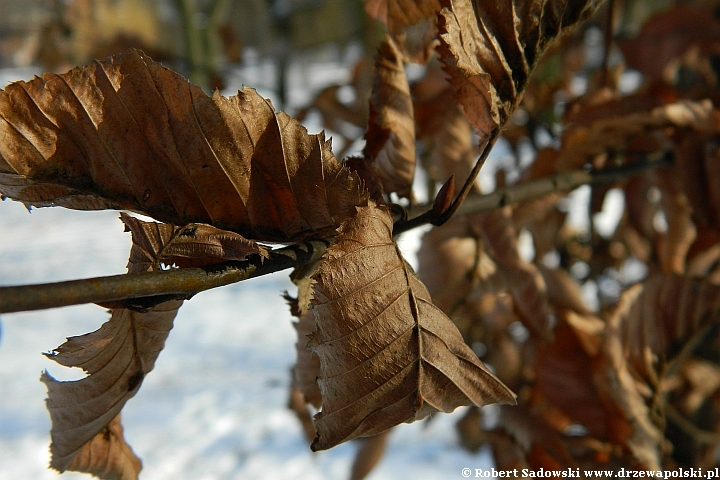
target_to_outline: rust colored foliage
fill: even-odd
[[[286,294],[297,334],[290,402],[314,451],[362,439],[350,478],[364,479],[379,461],[396,425],[469,406],[457,424],[462,446],[474,451],[489,445],[499,469],[637,469],[713,468],[720,450],[720,342],[720,147],[718,2],[701,0],[636,10],[594,0],[430,1],[366,0],[365,10],[388,29],[373,55],[361,59],[349,84],[357,98],[345,105],[337,98],[342,85],[327,86],[301,114],[316,108],[329,130],[344,130],[345,150],[364,137],[362,153],[338,162],[323,134],[313,134],[247,86],[235,96],[208,95],[137,50],[69,71],[13,84],[0,93],[0,195],[29,205],[128,210],[151,216],[161,224],[119,214],[133,238],[127,271],[137,273],[189,267],[218,268],[217,263],[273,259],[272,244],[323,238],[329,245],[319,260],[296,267],[291,277],[298,291]],[[71,338],[48,355],[59,364],[84,368],[87,378],[63,383],[44,373],[52,424],[52,468],[123,480],[137,479],[142,464],[124,440],[119,413],[156,364],[183,300],[172,295],[147,302],[122,301],[110,304],[112,318],[95,332]],[[452,207],[457,184],[477,196],[482,188],[472,175],[484,146],[504,137],[511,158],[493,161],[496,188],[507,187],[489,210],[460,214],[423,234],[416,275],[392,235],[412,223],[418,196],[429,198],[424,210],[438,219]],[[580,171],[607,183],[590,187],[589,203],[578,210],[557,173]],[[500,402],[497,424],[488,429],[480,406]],[[408,64],[424,63],[418,78],[408,81]],[[663,169],[639,171],[658,158],[666,160]],[[515,201],[522,188],[536,192],[531,200]],[[601,56],[591,40],[604,30]],[[428,179],[424,193],[415,182],[417,171]],[[625,172],[623,177],[603,177],[607,170]],[[602,219],[613,214],[616,223],[604,228]],[[624,32],[616,46],[613,32]]]

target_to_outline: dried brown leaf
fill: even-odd
[[[588,18],[603,1],[597,0],[570,1],[566,0],[552,0],[545,2],[531,2],[516,0],[509,2],[474,2],[470,0],[443,0],[443,8],[439,16],[439,28],[441,44],[438,50],[449,74],[459,100],[468,118],[481,137],[480,143],[484,144],[491,132],[503,126],[519,103],[527,84],[529,75],[549,43],[564,31]]]
[[[416,165],[415,144],[415,129],[413,107],[408,81],[405,73],[403,58],[392,39],[386,36],[384,41],[380,44],[376,60],[372,94],[371,93],[369,122],[366,138],[367,143],[363,152],[364,156],[371,161],[386,193],[395,192],[402,197],[409,197]]]
[[[119,413],[105,428],[94,436],[77,454],[67,469],[71,471],[87,472],[99,478],[113,480],[132,480],[137,479],[143,463],[137,458],[131,448],[125,441]]]
[[[364,480],[382,458],[386,448],[388,438],[391,430],[387,430],[376,435],[360,440],[362,443],[356,454],[351,471],[350,480]]]
[[[541,417],[537,415],[525,406],[512,407],[514,408],[501,407],[501,414],[499,418],[499,426],[509,433],[522,448],[529,454],[525,458],[531,468],[537,471],[540,467],[547,469],[549,461],[557,469],[577,466],[570,454],[559,433],[555,430]]]
[[[697,346],[710,327],[720,320],[720,287],[711,284],[703,279],[694,279],[689,277],[673,275],[656,275],[626,291],[609,320],[618,330],[625,357],[635,371],[648,381],[658,376],[653,372],[668,362],[674,361]]]
[[[48,389],[47,405],[52,422],[51,466],[60,471],[80,469],[94,473],[107,466],[108,472],[106,478],[137,478],[116,476],[126,474],[134,463],[127,464],[132,452],[124,442],[119,421],[112,423],[128,400],[136,394],[144,378],[154,367],[155,362],[164,345],[182,300],[171,300],[142,311],[119,308],[112,309],[111,319],[94,332],[71,338],[47,356],[64,366],[81,368],[90,375],[84,379],[66,382],[57,381],[45,371],[42,378]],[[150,222],[144,222],[122,214],[122,219],[132,232],[133,243],[128,264],[128,272],[137,273],[157,269],[164,259],[176,259],[177,251],[166,257],[168,251],[173,252],[173,233],[181,232],[182,228]],[[181,243],[181,252],[203,258],[206,263],[212,261],[206,257],[218,252],[229,255],[246,255],[236,248],[235,243],[239,241],[243,247],[257,252],[259,247],[246,245],[247,241],[236,235],[228,233],[222,246],[231,246],[228,250],[214,246],[208,250],[202,243],[203,235],[196,236],[197,246],[190,242]],[[209,227],[204,229],[205,234],[220,235],[216,229]],[[100,457],[100,453],[112,455],[108,458]]]
[[[205,223],[252,238],[274,241],[296,240],[311,235],[330,232],[354,211],[356,206],[365,204],[366,195],[360,179],[336,161],[322,135],[309,135],[299,123],[282,113],[276,113],[269,102],[248,87],[229,99],[216,94],[210,98],[179,75],[164,68],[136,50],[59,75],[47,74],[28,82],[15,82],[0,93],[0,131],[5,140],[0,147],[0,194],[37,206],[58,205],[81,209],[111,208],[135,210],[171,224]]]
[[[597,401],[598,392],[589,373],[592,369],[593,359],[587,352],[580,337],[571,324],[561,321],[556,328],[552,343],[538,345],[534,362],[536,378],[533,387],[533,403],[538,410],[543,410],[544,416],[553,419],[552,424],[561,432],[574,423],[584,426],[592,437],[600,439],[607,439],[607,413]],[[602,330],[594,332],[597,343],[603,343]]]
[[[387,208],[371,206],[359,209],[358,216],[341,225],[337,243],[326,252],[313,278],[317,281],[313,306],[316,322],[311,347],[321,360],[321,374],[318,381],[323,398],[322,410],[316,417],[317,436],[312,446],[313,450],[325,449],[357,437],[374,435],[402,422],[411,422],[435,411],[449,412],[462,405],[482,405],[493,402],[514,403],[514,394],[486,369],[464,342],[456,327],[431,301],[427,290],[404,261],[392,237],[392,216]]]
[[[434,17],[440,9],[440,5],[438,0],[365,0],[365,10],[371,17],[382,22],[387,25],[390,31],[400,31],[423,20],[429,19]]]
[[[419,265],[418,274],[432,295],[434,303],[445,312],[449,313],[457,302],[466,297],[470,290],[472,279],[472,272],[477,260],[481,246],[478,241],[472,234],[470,227],[466,218],[462,217],[453,218],[441,228],[434,228],[423,235],[418,256]]]
[[[139,272],[158,270],[162,264],[182,267],[201,266],[227,260],[244,260],[249,254],[258,254],[265,258],[269,255],[266,248],[233,232],[218,229],[210,225],[202,224],[190,224],[180,227],[173,225],[142,221],[121,212],[120,218],[132,234],[134,247],[131,251],[129,262],[131,270]]]
[[[693,102],[689,101],[682,101],[647,110],[626,112],[622,116],[615,111],[610,110],[589,125],[571,124],[563,133],[562,148],[556,162],[556,170],[565,171],[581,168],[599,154],[609,151],[625,151],[631,142],[650,135],[650,132],[656,132],[662,141],[667,142],[665,128],[685,129],[711,133],[720,131],[720,113],[714,109],[712,102],[708,101]],[[627,107],[617,107],[623,110]],[[659,147],[653,146],[653,150]]]
[[[536,266],[542,276],[547,289],[547,293],[550,303],[555,309],[562,310],[569,310],[579,314],[589,314],[590,311],[585,302],[580,284],[566,270],[560,269],[550,269],[540,264]]]
[[[667,231],[660,234],[658,241],[657,249],[661,270],[665,273],[683,274],[685,270],[685,262],[687,254],[697,236],[697,230],[692,218],[692,210],[689,199],[683,191],[678,178],[666,172],[658,172],[658,185],[663,192],[659,203],[663,209],[667,223]]]
[[[456,429],[458,433],[461,446],[466,450],[472,453],[477,453],[487,440],[487,434],[482,427],[482,419],[483,415],[481,410],[476,407],[472,406],[467,409],[465,414],[456,424]]]
[[[291,387],[289,397],[288,406],[296,415],[301,424],[303,431],[308,442],[311,442],[315,436],[315,429],[311,413],[307,405],[306,397],[301,390],[295,387]]]
[[[293,368],[293,387],[298,389],[304,397],[304,402],[312,404],[316,408],[320,408],[322,400],[319,388],[316,380],[320,373],[320,363],[318,357],[309,347],[310,335],[315,327],[315,320],[313,315],[309,310],[312,298],[312,287],[313,281],[311,277],[315,269],[316,264],[309,264],[295,269],[291,275],[292,282],[298,287],[298,295],[296,300],[286,294],[285,298],[289,301],[293,316],[297,317],[298,321],[293,323],[297,336],[296,347],[296,362]]]
[[[315,319],[311,312],[305,312],[293,325],[296,330],[298,339],[296,343],[296,363],[293,370],[294,385],[301,391],[305,398],[306,402],[311,404],[316,408],[320,408],[322,401],[321,393],[317,383],[317,378],[320,374],[321,369],[319,357],[309,348],[310,335],[315,327]]]
[[[550,331],[550,312],[547,297],[547,288],[543,278],[535,265],[521,259],[518,249],[517,233],[512,221],[512,212],[509,206],[480,215],[478,224],[482,233],[483,242],[487,249],[490,256],[497,265],[499,274],[503,277],[508,288],[513,297],[516,307],[525,326],[542,338],[548,338]]]
[[[413,97],[418,141],[422,142],[427,150],[426,158],[423,158],[424,165],[432,180],[443,182],[453,174],[458,181],[468,177],[474,165],[479,152],[473,141],[472,129],[460,106],[452,95],[452,88],[445,78],[444,72],[438,68],[430,69],[422,80],[412,85],[411,90]]]
[[[661,77],[663,70],[672,61],[680,57],[693,46],[699,46],[703,56],[708,56],[712,53],[716,53],[720,40],[720,22],[711,7],[712,2],[705,2],[705,5],[698,5],[679,3],[666,11],[653,17],[643,25],[642,30],[636,38],[619,42],[619,46],[629,67],[640,71],[650,79]]]
[[[659,469],[666,451],[663,441],[664,415],[668,407],[664,401],[668,375],[697,348],[703,344],[711,327],[716,326],[720,315],[720,288],[706,281],[673,275],[655,275],[625,291],[613,312],[608,316],[605,338],[599,360],[594,367],[594,382],[598,390],[600,399],[609,414],[608,430],[615,443],[626,446],[635,461],[647,468]]]
[[[623,340],[627,337],[621,333],[623,315],[634,302],[642,288],[638,285],[627,290],[622,296],[615,314],[607,323],[603,354],[595,367],[594,383],[598,391],[599,398],[608,413],[608,428],[610,437],[616,443],[627,447],[635,461],[645,468],[656,470],[661,466],[663,432],[655,422],[635,379],[627,358],[628,352],[623,346]]]
[[[48,390],[47,406],[52,422],[51,466],[60,471],[68,470],[72,464],[85,465],[82,460],[74,461],[77,455],[83,456],[86,448],[94,452],[94,446],[85,447],[98,433],[103,431],[118,414],[128,400],[136,394],[144,378],[152,369],[169,333],[181,301],[174,300],[162,303],[144,313],[123,309],[113,309],[111,319],[94,332],[69,339],[47,356],[65,367],[81,367],[90,376],[76,381],[57,381],[45,371],[41,377]]]

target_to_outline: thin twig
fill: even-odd
[[[396,235],[428,223],[439,227],[450,219],[464,202],[472,188],[481,168],[484,164],[499,136],[499,130],[495,129],[491,134],[482,152],[475,165],[458,195],[448,209],[439,216],[433,210],[431,205],[424,205],[416,207],[415,211],[422,208],[424,212],[408,220],[404,220],[396,223],[392,232]]]
[[[697,426],[680,413],[673,405],[669,404],[666,407],[666,413],[668,418],[687,434],[697,443],[715,445],[720,444],[720,432],[706,431]]]
[[[333,241],[333,238],[307,242],[271,251],[269,259],[262,260],[257,254],[242,262],[232,261],[201,268],[185,268],[135,274],[128,274],[43,284],[0,287],[0,313],[37,310],[88,303],[128,302],[128,305],[150,305],[169,298],[188,298],[202,291],[317,261]],[[593,172],[575,171],[556,175],[552,177],[504,188],[486,195],[470,196],[457,210],[456,214],[469,214],[500,207],[513,203],[540,197],[552,192],[567,191],[582,185],[612,182],[625,179],[642,171],[668,164],[671,158],[667,155],[659,160],[638,163]],[[394,234],[398,234],[430,221],[420,223],[411,221],[397,222]],[[422,205],[415,210],[425,211],[433,205]]]
[[[0,313],[37,310],[88,303],[106,303],[161,296],[163,300],[171,298],[188,298],[202,291],[279,271],[318,260],[330,245],[333,239],[310,241],[271,251],[270,258],[263,260],[259,255],[253,255],[246,261],[231,261],[200,268],[186,268],[156,271],[136,274],[127,274],[42,284],[0,287]],[[148,307],[154,302],[145,302]]]

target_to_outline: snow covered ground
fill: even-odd
[[[126,439],[144,461],[143,480],[224,479],[347,479],[356,448],[352,442],[325,452],[311,453],[294,414],[286,408],[290,369],[294,361],[295,332],[281,292],[293,288],[284,272],[198,294],[181,308],[175,325],[153,371],[144,382],[137,396],[128,402],[122,413]],[[44,405],[45,389],[38,379],[44,368],[59,379],[78,379],[78,373],[64,368],[40,355],[60,345],[67,336],[78,335],[97,329],[108,317],[101,307],[88,305],[43,311],[2,315],[0,346],[0,480],[90,478],[76,473],[61,476],[47,469],[50,421]],[[76,212],[58,208],[35,209],[31,214],[18,202],[0,202],[0,285],[35,283],[123,273],[130,246],[129,234],[124,233],[117,212]],[[470,455],[458,447],[454,426],[462,411],[450,415],[437,415],[432,422],[399,426],[392,435],[384,458],[369,479],[459,479],[463,468],[490,468],[489,454]],[[417,233],[400,243],[411,258],[418,241]]]

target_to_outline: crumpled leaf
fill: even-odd
[[[441,43],[438,50],[458,97],[470,122],[480,135],[480,145],[484,144],[492,131],[503,126],[517,106],[527,85],[529,75],[549,43],[560,34],[591,16],[603,0],[550,0],[546,2],[533,2],[517,0],[503,2],[460,0],[443,0],[438,22]]]
[[[561,150],[556,162],[556,171],[566,171],[581,168],[595,156],[608,151],[624,151],[632,140],[648,136],[648,132],[656,131],[660,137],[667,137],[666,128],[685,129],[711,133],[720,132],[720,115],[709,100],[695,102],[691,101],[682,101],[653,108],[648,111],[639,111],[625,112],[621,106],[621,111],[606,111],[606,115],[586,125],[578,123],[570,124],[563,133]],[[588,118],[581,111],[576,116]],[[591,112],[589,107],[585,112]]]
[[[683,191],[678,177],[673,175],[669,172],[659,172],[657,177],[662,193],[660,204],[663,208],[667,225],[667,231],[662,233],[658,239],[657,252],[661,269],[665,273],[681,274],[685,272],[685,262],[688,251],[697,237],[697,230],[692,218],[693,210],[687,195]]]
[[[439,66],[434,68],[429,67],[425,77],[411,86],[417,130],[417,139],[424,144],[428,153],[422,157],[424,167],[433,182],[444,182],[453,175],[458,179],[464,179],[469,176],[479,153],[477,148],[473,143],[473,134],[472,129],[460,106],[454,98],[452,86],[447,82],[445,74]],[[474,189],[479,190],[477,183]]]
[[[0,134],[4,139],[0,147],[0,194],[36,206],[58,205],[79,209],[113,208],[137,211],[171,224],[205,223],[252,238],[271,241],[287,241],[331,232],[360,205],[365,205],[366,194],[359,178],[337,162],[322,134],[310,136],[300,124],[283,113],[276,113],[268,101],[249,88],[228,99],[216,93],[210,98],[179,75],[153,62],[145,55],[135,50],[61,75],[46,74],[29,82],[15,82],[0,93]]]
[[[625,291],[613,316],[608,320],[601,361],[596,364],[595,383],[600,400],[610,414],[608,418],[608,428],[610,436],[615,442],[626,446],[635,460],[646,469],[660,469],[661,447],[663,434],[651,417],[651,412],[639,390],[628,357],[628,353],[623,344],[627,337],[622,333],[624,312],[632,305],[642,289],[639,284]],[[632,323],[638,323],[635,319]]]
[[[297,335],[296,348],[296,362],[293,368],[293,384],[303,395],[306,403],[310,403],[316,408],[320,408],[322,402],[321,395],[316,379],[320,373],[320,363],[318,357],[309,347],[310,336],[315,326],[314,315],[309,310],[312,297],[312,281],[311,277],[315,264],[297,268],[290,277],[298,288],[298,299],[293,299],[286,295],[286,299],[290,302],[292,314],[299,320],[293,323]]]
[[[344,223],[339,230],[338,241],[326,252],[313,277],[316,281],[312,310],[317,320],[311,347],[320,359],[321,373],[318,382],[323,398],[322,410],[316,417],[317,434],[312,450],[322,450],[357,437],[374,435],[402,422],[411,422],[435,411],[449,412],[462,405],[483,405],[494,402],[514,403],[514,394],[485,368],[466,344],[455,326],[431,301],[427,290],[404,261],[392,237],[392,216],[387,208],[371,206],[359,209],[357,217]]]
[[[504,279],[513,297],[516,307],[525,326],[542,338],[547,338],[550,333],[550,313],[545,282],[537,267],[533,264],[525,261],[521,258],[518,249],[518,238],[512,219],[512,212],[510,207],[505,207],[479,215],[478,224],[482,233],[482,238],[491,257],[497,264],[499,273]]]
[[[183,301],[173,300],[155,306],[145,313],[122,309],[113,309],[111,319],[94,332],[71,338],[47,356],[63,366],[81,368],[90,375],[82,380],[64,382],[56,380],[45,371],[41,378],[48,390],[47,406],[52,422],[51,467],[61,472],[70,469],[73,464],[83,466],[84,461],[75,461],[76,455],[84,455],[85,448],[95,449],[85,445],[102,432],[119,413],[127,401],[136,394],[144,378],[154,367],[155,362],[173,325],[173,321]],[[108,454],[114,454],[117,450],[109,449]]]
[[[395,192],[402,197],[409,197],[416,165],[415,144],[415,125],[412,102],[408,81],[405,73],[402,55],[390,37],[386,36],[384,41],[380,44],[376,61],[373,88],[370,101],[370,112],[368,129],[366,133],[366,146],[362,154],[371,161],[386,193]]]
[[[118,416],[125,403],[137,393],[144,378],[154,367],[155,362],[164,345],[182,300],[171,300],[142,311],[120,308],[113,309],[111,319],[94,332],[71,338],[47,356],[64,366],[81,368],[90,375],[78,381],[59,382],[46,372],[41,376],[48,389],[47,405],[52,422],[51,466],[59,471],[74,470],[96,473],[108,466],[107,478],[138,478],[128,475],[128,462],[132,452],[124,443]],[[224,234],[209,226],[178,227],[142,221],[121,213],[121,219],[132,232],[133,243],[127,269],[131,273],[157,270],[163,261],[186,261],[188,256],[204,265],[214,262],[212,256],[221,255],[220,259],[243,258],[249,252],[263,253],[263,249],[235,234]],[[194,230],[192,240],[175,238],[186,232],[185,227]],[[208,238],[218,242],[209,245],[205,242]],[[139,464],[139,460],[134,459],[130,465]],[[99,457],[100,453],[111,456],[107,458]],[[114,468],[122,468],[121,473]]]
[[[543,409],[545,419],[551,419],[553,426],[561,433],[574,423],[582,424],[587,430],[590,436],[603,440],[607,439],[608,414],[597,400],[598,392],[594,385],[592,376],[593,358],[585,350],[582,339],[578,333],[576,327],[564,321],[560,321],[557,326],[551,343],[538,345],[533,362],[536,374],[532,392],[532,402],[538,410]],[[603,330],[594,331],[595,342],[599,343],[603,341]],[[603,327],[604,323],[596,319]]]
[[[680,353],[697,344],[712,325],[720,321],[720,288],[702,279],[696,279],[685,276],[657,274],[649,278],[642,283],[626,290],[609,321],[617,328],[626,358],[636,372],[649,381],[657,375],[653,371],[666,362],[674,361]]]
[[[433,18],[440,9],[439,0],[365,0],[365,9],[369,16],[378,20],[387,25],[390,31],[399,31],[409,26],[426,19]]]
[[[697,2],[700,4],[678,3],[647,21],[636,38],[620,41],[618,45],[629,68],[638,70],[651,79],[660,77],[667,66],[694,46],[700,49],[700,56],[705,58],[717,52],[717,48],[720,43],[720,23],[713,9],[713,2]]]
[[[436,30],[435,18],[440,9],[440,0],[365,0],[365,9],[369,16],[385,24],[390,34],[403,52],[413,61],[419,63],[426,63],[435,44]]]
[[[180,227],[174,225],[141,221],[122,212],[120,218],[126,226],[126,231],[132,231],[134,247],[131,251],[129,262],[138,271],[150,271],[157,270],[160,264],[173,265],[180,267],[203,266],[220,261],[233,260],[243,260],[250,254],[258,254],[265,258],[269,255],[266,248],[235,233],[218,229],[210,225],[202,224],[190,224]]]
[[[71,471],[87,472],[100,478],[115,480],[128,480],[137,479],[143,463],[136,457],[129,445],[125,442],[119,413],[103,430],[92,438],[77,454],[67,469]]]

